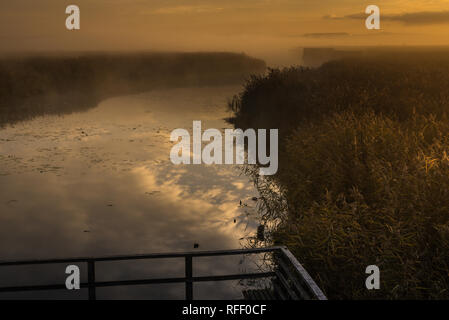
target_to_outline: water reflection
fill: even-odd
[[[192,120],[201,120],[205,128],[224,128],[229,126],[221,119],[227,116],[225,106],[227,98],[239,91],[238,86],[157,90],[143,94],[108,99],[91,111],[63,116],[45,116],[0,130],[0,260],[21,259],[178,251],[193,250],[193,244],[198,243],[203,250],[240,248],[240,239],[255,232],[256,222],[255,202],[250,199],[256,195],[256,191],[238,167],[197,165],[175,166],[169,161],[170,131],[176,128],[192,128]],[[110,267],[104,275],[111,276],[118,272],[134,279],[139,270],[166,270],[173,268],[183,270],[181,265],[161,263],[158,267],[129,265],[118,268]],[[236,265],[249,268],[243,264],[230,259],[198,267],[208,270],[231,268]],[[29,275],[11,276],[14,270],[0,274],[0,285],[17,284],[18,279],[36,279]],[[220,289],[221,294],[235,294],[235,284]],[[121,288],[104,294],[108,297],[133,290]],[[179,290],[166,290],[167,298],[179,298]],[[160,292],[160,288],[145,288],[146,297],[151,297],[151,292]],[[40,275],[40,280],[51,279],[52,275]],[[239,206],[240,199],[247,206]],[[204,286],[217,291],[217,287]]]

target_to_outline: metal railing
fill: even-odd
[[[198,282],[264,278],[275,277],[282,287],[281,297],[289,299],[311,299],[326,300],[326,297],[307,272],[286,247],[268,247],[262,248],[228,250],[187,252],[177,253],[163,253],[98,257],[36,260],[8,261],[0,261],[0,267],[11,266],[36,265],[66,263],[87,263],[87,282],[81,283],[79,287],[88,289],[88,300],[96,300],[96,288],[104,287],[159,284],[176,283],[185,283],[185,300],[193,300],[193,283]],[[165,258],[185,258],[185,276],[181,277],[110,281],[95,281],[95,266],[96,262],[157,259]],[[276,262],[278,270],[266,272],[205,276],[193,277],[193,258],[234,255],[269,253],[277,254]],[[57,290],[66,289],[65,284],[53,284],[49,285],[18,286],[6,287],[0,287],[0,292],[38,291],[43,290]]]

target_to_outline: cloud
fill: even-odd
[[[395,36],[413,35],[410,33],[397,33],[382,31],[374,33],[358,33],[336,32],[332,32],[312,33],[308,33],[297,35],[289,35],[292,37],[301,37],[313,39],[339,39],[352,38],[365,37],[363,38],[370,37]]]
[[[444,24],[449,23],[449,11],[437,11],[433,12],[429,11],[421,11],[423,12],[418,12],[398,14],[381,14],[381,20],[402,22],[402,23],[410,25],[421,25],[440,24]],[[330,15],[326,15],[322,18],[333,20],[364,19],[369,15],[361,13],[352,14],[343,16]]]
[[[349,18],[350,16],[346,15],[348,16],[339,16],[332,14],[330,15],[325,15],[324,14],[323,19],[336,20],[343,20]]]
[[[449,11],[442,11],[440,12],[424,12],[406,13],[406,14],[386,16],[385,19],[393,21],[399,21],[403,22],[407,24],[436,24],[449,23]]]
[[[219,7],[208,6],[198,5],[182,5],[184,6],[180,6],[162,7],[151,11],[151,13],[156,14],[168,14],[166,15],[175,14],[193,14],[206,13],[219,12],[223,10],[223,8]]]
[[[351,36],[349,33],[343,32],[331,32],[329,33],[309,33],[303,34],[304,37],[309,38],[339,38]]]

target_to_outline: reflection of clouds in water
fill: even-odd
[[[238,206],[240,200],[243,196],[249,197],[255,191],[249,186],[244,190],[236,190],[229,178],[236,179],[233,168],[225,166],[197,166],[193,165],[183,166],[176,166],[164,162],[164,170],[152,170],[143,166],[132,171],[140,177],[143,188],[150,190],[156,189],[160,191],[157,195],[163,204],[169,204],[174,208],[182,213],[177,214],[183,219],[188,219],[190,223],[186,221],[185,227],[192,226],[192,234],[201,233],[209,229],[215,229],[214,233],[219,232],[227,235],[232,240],[228,245],[220,244],[227,248],[238,246],[238,242],[234,241],[241,237],[243,230],[237,228],[233,220],[242,216],[242,210]],[[230,175],[218,175],[215,171],[226,171]],[[208,248],[214,248],[209,245],[214,242],[206,241]],[[197,238],[202,238],[198,234]]]
[[[240,214],[237,206],[239,195],[231,183],[223,183],[224,176],[215,181],[209,178],[214,170],[221,168],[194,166],[184,168],[165,163],[159,166],[141,167],[133,170],[131,175],[106,176],[102,181],[98,176],[88,175],[81,183],[75,179],[69,179],[64,183],[55,178],[41,187],[23,194],[23,185],[29,183],[28,179],[35,181],[36,177],[23,175],[20,183],[7,181],[13,188],[9,190],[8,196],[21,194],[20,200],[4,211],[6,215],[0,216],[1,226],[8,225],[8,229],[1,233],[0,249],[5,255],[13,257],[19,252],[23,255],[36,257],[131,253],[191,250],[193,242],[199,242],[202,249],[213,249],[234,248],[238,246],[237,240],[244,230],[242,225],[233,223],[232,219]],[[138,277],[140,268],[130,265],[126,265],[119,269],[105,267],[105,273],[111,278]],[[140,294],[145,293],[149,298],[161,288],[153,288],[141,289],[122,289],[109,292],[108,297],[114,293]],[[235,258],[227,258],[218,265],[210,264],[199,269],[214,270],[218,267],[225,272],[236,265]],[[151,267],[155,272],[159,269],[166,271],[179,269],[178,264],[166,263]],[[179,287],[165,293],[171,298],[179,297]],[[210,204],[210,198],[220,196],[220,205]],[[230,292],[234,292],[235,288],[229,287]],[[193,175],[188,171],[193,168]],[[202,175],[197,172],[204,170]]]
[[[233,184],[237,189],[241,190],[241,189],[245,188],[245,184],[240,182],[232,182],[232,186]]]
[[[95,252],[117,252],[125,243],[126,224],[134,234],[150,234],[146,250],[190,248],[191,242],[201,240],[214,228],[220,228],[227,242],[203,241],[211,247],[235,246],[242,235],[232,222],[234,218],[246,217],[237,205],[241,199],[251,196],[254,191],[246,178],[242,178],[234,167],[224,166],[175,166],[167,161],[170,147],[168,126],[183,124],[190,125],[193,117],[207,118],[219,126],[226,126],[221,119],[226,113],[211,113],[207,108],[210,103],[217,109],[219,102],[212,103],[213,99],[222,101],[236,88],[226,87],[223,92],[215,88],[163,90],[146,94],[107,100],[91,111],[62,117],[54,116],[39,118],[0,131],[1,144],[0,155],[4,161],[2,171],[5,175],[0,186],[8,186],[9,193],[2,193],[1,200],[9,203],[4,219],[12,212],[10,223],[18,229],[16,234],[23,236],[22,241],[17,242],[34,244],[56,240],[67,235],[66,250],[39,249],[33,253],[47,254]],[[142,221],[133,226],[133,220],[151,218],[151,225],[166,225],[165,229],[175,230],[179,221],[183,228],[175,233],[183,236],[185,243],[178,242],[154,231]],[[142,184],[148,194],[152,188],[163,190],[151,199],[135,187]],[[27,250],[21,253],[14,244],[6,251],[15,256],[27,255]],[[27,227],[17,224],[22,219],[29,221],[28,228],[36,228],[35,232],[19,232]],[[76,231],[94,228],[96,230],[78,237]],[[154,108],[150,119],[143,111],[149,105]],[[130,239],[132,245],[122,248],[128,252],[139,247]],[[120,233],[122,241],[115,245],[112,236]],[[85,242],[95,238],[96,246],[89,247]],[[62,232],[48,231],[55,224]],[[11,208],[11,201],[18,197],[15,208]],[[174,117],[169,108],[177,110],[178,117]],[[110,245],[102,245],[102,238]],[[115,205],[106,207],[112,200]],[[117,222],[120,226],[120,230],[116,230]],[[156,121],[163,121],[164,127]],[[40,229],[45,234],[39,235]]]
[[[234,217],[240,219],[244,210],[238,207],[239,200],[252,195],[254,191],[248,187],[244,190],[237,190],[229,180],[230,176],[222,175],[214,175],[214,171],[225,170],[225,166],[199,166],[177,167],[167,162],[156,165],[136,168],[131,171],[132,175],[124,174],[107,175],[104,171],[86,174],[80,181],[79,176],[66,175],[63,180],[53,175],[22,174],[20,178],[10,176],[2,178],[2,186],[9,186],[3,190],[1,207],[3,213],[0,217],[2,226],[9,226],[0,236],[2,240],[0,246],[5,256],[27,256],[26,246],[33,250],[33,256],[94,254],[178,250],[191,249],[193,242],[199,242],[202,248],[215,249],[236,247],[243,232],[233,222]],[[31,189],[29,185],[40,186]],[[90,248],[91,241],[96,243]],[[17,247],[25,247],[20,251]],[[84,230],[90,231],[87,235]]]
[[[30,259],[35,258],[122,254],[193,250],[193,243],[200,243],[200,250],[234,248],[239,247],[239,239],[255,231],[254,208],[239,205],[240,200],[247,202],[256,192],[246,176],[241,176],[238,167],[223,165],[197,165],[175,166],[168,160],[170,147],[169,132],[176,127],[191,128],[192,120],[205,119],[204,128],[227,126],[222,119],[226,116],[223,108],[226,98],[232,95],[236,87],[197,88],[155,91],[147,94],[109,99],[95,109],[62,117],[52,116],[39,118],[0,130],[0,245],[1,259]],[[129,264],[120,268],[106,267],[105,275],[127,279],[134,278],[143,270],[162,271],[177,270],[179,265],[162,263],[157,266]],[[225,271],[239,262],[229,258],[219,263],[199,266],[203,270],[219,269]],[[162,294],[161,288],[140,288],[137,292],[149,298]],[[179,297],[179,288],[162,291],[170,298]],[[42,281],[53,278],[54,273],[40,272]],[[2,272],[0,282],[17,278]],[[131,288],[110,291],[118,293],[125,291],[133,297]],[[208,105],[213,105],[214,112],[209,112]],[[21,279],[29,279],[29,275],[20,275]],[[152,113],[144,112],[151,107]]]

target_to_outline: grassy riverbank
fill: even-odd
[[[447,54],[420,53],[407,55],[367,57],[357,60],[334,61],[316,69],[293,68],[282,70],[272,70],[268,75],[253,77],[244,90],[230,105],[235,114],[233,121],[239,128],[280,128],[280,167],[277,175],[269,180],[256,180],[262,194],[266,221],[277,222],[270,234],[270,242],[288,246],[331,299],[366,299],[377,298],[400,299],[449,299],[449,121],[447,114],[449,107],[449,59]],[[369,291],[365,286],[365,267],[373,264],[379,266],[381,273],[381,289]],[[280,193],[273,191],[272,182],[280,187]]]
[[[231,84],[240,83],[252,73],[259,73],[265,70],[265,62],[242,54],[224,53],[200,53],[159,53],[111,54],[49,55],[0,58],[0,126],[48,113],[59,114],[84,110],[95,106],[101,99],[117,95],[140,92],[155,88],[166,87]]]

